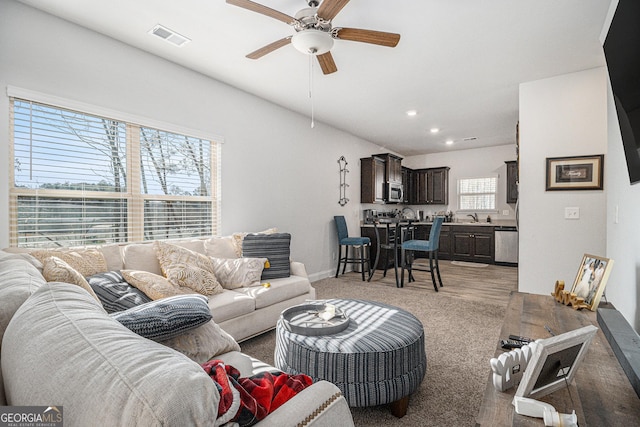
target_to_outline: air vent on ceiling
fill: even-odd
[[[159,24],[150,29],[149,33],[155,35],[176,46],[181,47],[192,40],[182,35]]]
[[[473,141],[479,139],[476,137],[467,137],[462,139],[464,140],[462,141]]]

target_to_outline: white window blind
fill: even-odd
[[[217,171],[219,158],[216,144],[207,140],[139,126],[135,124],[19,99],[11,98],[11,112],[13,167],[11,173],[10,206],[11,245],[26,247],[71,246],[209,235],[217,233],[217,189]]]
[[[459,209],[472,211],[487,210],[494,210],[496,205],[497,177],[485,177],[483,178],[476,178],[462,179],[458,180],[458,193]]]

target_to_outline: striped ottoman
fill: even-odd
[[[415,316],[399,308],[377,302],[358,300],[333,299],[325,301],[342,309],[350,319],[349,327],[334,335],[310,336],[293,333],[286,329],[282,318],[278,321],[276,331],[275,366],[282,371],[293,374],[305,373],[315,380],[327,380],[339,387],[350,406],[356,407],[380,405],[390,403],[393,414],[400,417],[405,415],[409,397],[419,386],[426,372],[425,336],[423,326]]]

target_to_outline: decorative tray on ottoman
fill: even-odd
[[[346,315],[343,310],[333,305],[319,302],[320,303],[311,303],[294,306],[284,310],[281,315],[285,328],[289,331],[293,333],[310,336],[328,335],[337,333],[347,328],[349,324],[349,319]]]

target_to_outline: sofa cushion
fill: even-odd
[[[272,234],[249,234],[244,237],[242,257],[268,258],[270,267],[263,270],[262,277],[262,281],[266,280],[287,277],[290,275],[290,247],[291,235],[288,233],[276,233]]]
[[[219,324],[224,321],[238,317],[255,311],[256,305],[254,298],[249,295],[245,295],[234,290],[223,290],[223,292],[209,299],[208,305],[209,305],[214,321]]]
[[[80,273],[63,260],[55,256],[51,256],[44,259],[42,273],[45,279],[49,282],[62,282],[77,285],[86,291],[100,303],[100,300],[86,280]]]
[[[227,259],[238,258],[234,241],[232,236],[214,236],[204,241],[205,254],[210,257],[217,258],[223,258]]]
[[[28,299],[18,311],[6,332],[2,352],[3,374],[9,405],[60,405],[64,407],[65,425],[133,425],[137,426],[180,425],[211,425],[217,414],[219,395],[214,384],[198,364],[170,348],[138,336],[107,315],[91,297],[75,286],[60,284],[45,284]]]
[[[191,250],[161,241],[155,241],[154,246],[163,275],[172,282],[180,286],[186,286],[191,288],[204,295],[213,295],[221,292],[223,289],[215,277],[212,260],[207,256]]]
[[[120,271],[112,271],[87,277],[87,281],[95,293],[98,297],[107,313],[111,313],[125,310],[152,301],[145,293],[131,285],[125,280]]]
[[[213,264],[215,276],[225,289],[233,289],[245,286],[253,286],[260,285],[261,277],[267,258],[243,258],[225,259],[212,257],[211,259]]]
[[[48,249],[31,251],[30,254],[39,260],[44,264],[46,258],[54,256],[62,260],[71,266],[75,270],[85,277],[108,271],[106,260],[102,252],[95,248],[87,249],[68,249]]]
[[[156,301],[152,301],[111,315],[115,319],[134,332],[146,338],[158,341],[166,340],[207,323],[212,318],[205,296],[195,295],[183,295],[175,296]]]
[[[121,273],[126,282],[133,286],[142,292],[152,300],[157,300],[178,295],[193,294],[197,293],[193,289],[179,286],[171,282],[163,276],[145,271],[135,270],[122,270]]]
[[[154,248],[152,242],[147,243],[135,243],[125,245],[122,249],[125,270],[145,271],[153,273],[157,275],[162,275],[162,271]]]
[[[0,352],[2,348],[3,337],[9,323],[18,309],[29,297],[34,292],[40,287],[47,283],[38,270],[33,264],[17,255],[10,255],[0,250]],[[3,382],[0,380],[0,406],[4,406],[7,404],[4,391]]]
[[[185,355],[197,363],[203,363],[221,354],[231,351],[239,351],[240,347],[233,337],[220,328],[221,327],[212,320],[203,325],[180,334],[168,340],[161,341],[161,343]]]
[[[124,264],[122,250],[124,245],[116,243],[112,244],[103,245],[98,248],[103,255],[106,261],[107,271],[116,271],[124,269]]]
[[[290,276],[288,277],[270,281],[270,287],[259,286],[244,288],[239,288],[232,291],[233,292],[241,293],[255,300],[255,308],[259,309],[308,293],[310,289],[310,282],[305,278],[298,276]]]

